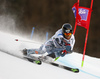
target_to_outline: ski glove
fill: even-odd
[[[64,51],[60,52],[60,56],[63,57],[67,54],[67,51],[66,50],[62,50]]]
[[[71,53],[71,47],[72,46],[68,45],[66,46],[66,50],[62,50],[64,51],[60,52],[60,56],[63,57],[67,54],[70,53]]]

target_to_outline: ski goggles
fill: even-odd
[[[64,33],[65,36],[71,36],[73,34],[71,33]]]

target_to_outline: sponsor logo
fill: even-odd
[[[86,14],[86,10],[84,9],[79,9],[79,14]]]
[[[70,33],[70,30],[64,30],[68,33]]]

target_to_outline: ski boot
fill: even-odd
[[[22,50],[23,55],[27,55],[27,49],[26,48]]]
[[[43,63],[39,60],[35,60],[34,62],[39,65],[41,65]]]

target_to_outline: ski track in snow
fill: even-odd
[[[83,72],[84,73],[92,76],[100,79],[100,76],[97,76],[93,74],[92,75],[90,71],[90,73],[87,71],[85,71],[80,68],[79,67],[80,72]],[[74,68],[77,68],[77,66],[72,65],[69,63],[64,62],[66,61],[58,60],[59,62],[64,63],[64,65]]]
[[[56,61],[59,62],[67,66],[75,68],[79,68],[80,70],[81,71],[77,74],[80,76],[75,76],[76,78],[73,79],[77,79],[87,79],[85,78],[90,79],[97,79],[95,78],[99,79],[98,78],[100,79],[100,68],[99,70],[100,63],[100,59],[98,58],[91,57],[87,56],[85,56],[85,60],[83,68],[81,68],[82,54],[74,53],[70,54],[69,54],[64,57],[61,57]],[[22,49],[27,48],[38,48],[42,43],[41,44],[33,43],[35,44],[31,43],[18,41],[15,41],[16,38],[23,40],[30,41],[31,41],[31,40],[19,37],[19,36],[12,35],[7,33],[0,32],[0,38],[1,36],[0,41],[0,48],[1,52],[0,53],[5,52],[14,56],[18,57],[23,58],[23,56],[21,52]],[[4,77],[0,76],[0,79],[8,79],[6,78],[2,78]],[[72,79],[74,78],[73,77],[69,77],[68,75],[68,79]],[[65,71],[60,69],[60,71],[66,72]],[[43,64],[43,66],[45,66],[48,64]],[[49,69],[52,69],[53,66],[49,66],[52,67]],[[6,71],[3,73],[6,74]],[[5,58],[4,62],[6,60]],[[1,72],[0,72],[0,73],[4,74]],[[71,72],[70,76],[72,74]],[[62,79],[64,79],[63,76]],[[60,74],[55,74],[58,75]],[[0,55],[2,55],[1,53]],[[53,76],[55,76],[54,74]],[[57,79],[59,79],[58,77]],[[69,74],[69,71],[68,72]],[[84,77],[85,76],[87,77]]]

